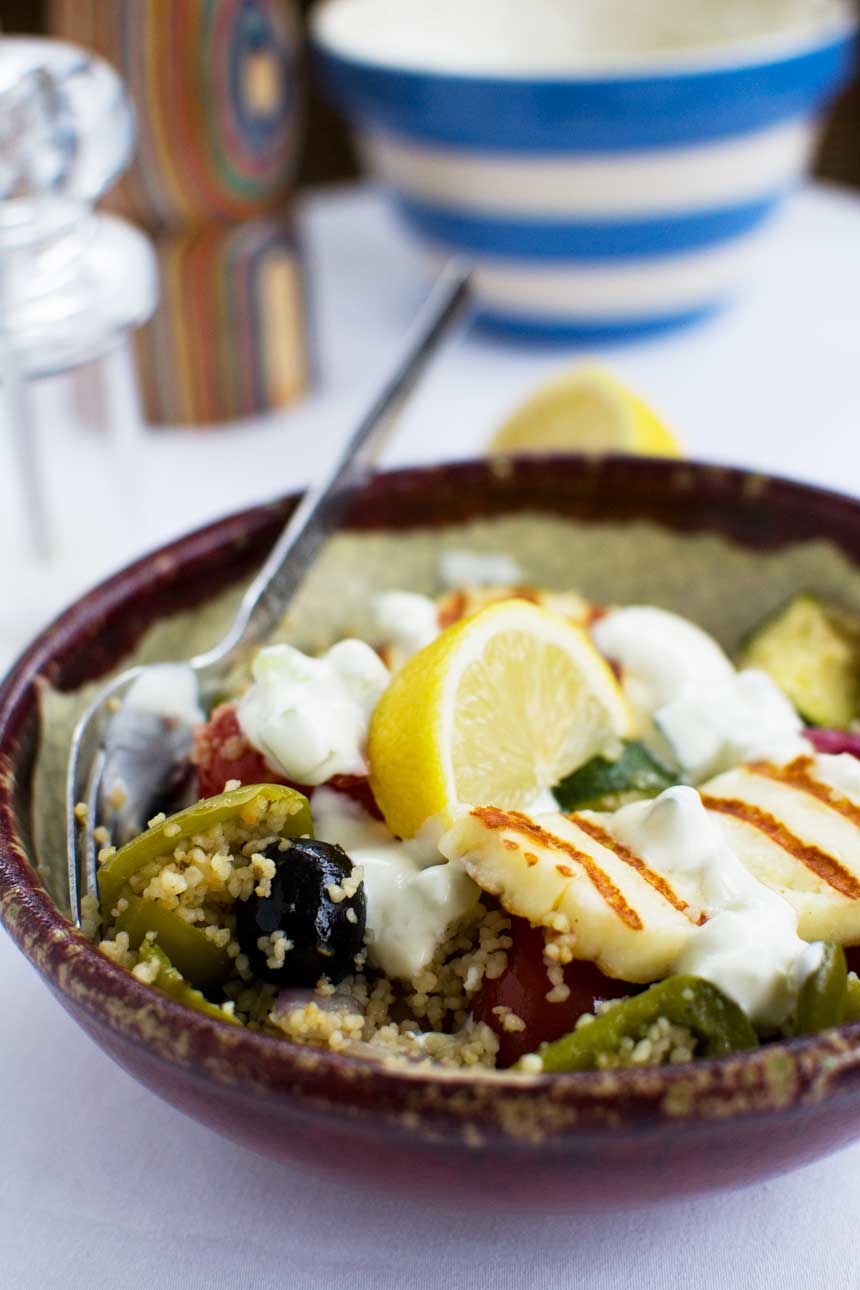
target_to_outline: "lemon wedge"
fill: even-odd
[[[492,605],[456,623],[408,660],[383,694],[373,714],[369,734],[370,784],[389,827],[399,837],[413,837],[428,818],[440,816],[448,824],[461,804],[490,804],[509,809],[524,808],[576,767],[632,732],[632,714],[614,675],[585,632],[554,613],[515,598]]]
[[[598,367],[573,369],[542,386],[519,407],[492,438],[488,448],[491,455],[534,454],[557,452],[616,453],[677,457],[682,455],[681,445],[655,413],[639,396]]]

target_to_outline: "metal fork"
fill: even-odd
[[[405,343],[399,362],[327,473],[317,485],[306,492],[256,578],[247,589],[231,627],[218,645],[184,664],[196,680],[198,696],[204,701],[215,693],[233,664],[250,648],[261,643],[277,625],[325,540],[333,532],[355,492],[369,480],[395,417],[468,298],[470,271],[455,261],[443,271]],[[66,810],[69,900],[73,922],[80,927],[82,887],[97,892],[97,825],[104,825],[119,843],[145,828],[147,806],[157,798],[179,766],[186,763],[191,746],[192,725],[177,719],[123,707],[122,699],[134,683],[163,663],[130,668],[107,684],[83,714],[73,733],[67,777]],[[135,772],[122,775],[127,800],[121,805],[111,801],[112,769],[121,764]],[[86,803],[86,816],[79,820],[76,809],[79,803]]]

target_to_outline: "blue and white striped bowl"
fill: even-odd
[[[596,49],[570,71],[571,58],[562,52],[564,25],[590,9],[593,28],[596,0],[329,0],[315,11],[314,33],[325,84],[355,125],[369,162],[433,257],[463,252],[476,263],[479,301],[485,318],[510,329],[592,339],[630,336],[693,320],[722,303],[744,281],[764,223],[805,170],[819,111],[852,72],[855,26],[850,5],[842,0],[722,0],[703,9],[687,0],[601,0],[604,15],[627,4],[645,35],[658,28],[665,34],[662,52],[638,54],[628,46],[639,37],[626,24],[627,48],[615,59]],[[701,26],[665,46],[666,18],[673,5],[677,15],[735,21],[728,40],[720,27],[698,44]]]

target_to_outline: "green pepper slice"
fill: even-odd
[[[203,1014],[234,1025],[240,1025],[239,1021],[205,998],[203,994],[188,983],[160,946],[145,941],[140,948],[140,961],[146,963],[154,962],[158,964],[158,973],[153,983],[154,987],[175,1000]]]
[[[142,945],[148,932],[156,932],[158,945],[178,971],[198,988],[204,990],[218,987],[229,975],[232,968],[232,961],[225,949],[213,943],[200,927],[188,923],[176,913],[158,902],[144,899],[127,888],[121,894],[127,905],[115,920],[116,930],[128,933],[130,948],[137,949]]]
[[[539,1051],[545,1072],[574,1072],[594,1069],[601,1054],[618,1052],[622,1039],[639,1035],[662,1016],[672,1023],[689,1028],[703,1045],[703,1055],[710,1058],[723,1056],[735,1051],[758,1047],[758,1039],[749,1019],[740,1007],[709,982],[695,976],[677,975],[656,984],[640,994],[620,1002],[588,1024],[551,1043],[542,1046]]]
[[[238,788],[201,801],[177,813],[128,842],[98,869],[98,882],[102,913],[106,924],[111,921],[110,913],[127,886],[131,877],[147,864],[163,855],[167,856],[185,838],[205,831],[238,815],[249,825],[254,822],[254,803],[261,797],[267,802],[283,800],[291,804],[292,809],[285,824],[286,836],[299,836],[312,833],[312,821],[307,798],[293,789],[281,785],[258,784]]]
[[[593,758],[566,777],[553,790],[562,810],[569,811],[584,809],[613,810],[628,802],[654,797],[677,782],[677,777],[651,754],[640,741],[626,741],[620,756],[615,761],[599,756]]]
[[[814,1033],[841,1024],[845,1018],[847,987],[847,967],[844,951],[840,944],[826,943],[823,947],[821,960],[818,967],[806,980],[799,993],[796,1011],[794,1033],[798,1035]]]
[[[843,1014],[841,1020],[842,1024],[851,1024],[860,1021],[860,980],[855,973],[851,972],[847,978]]]

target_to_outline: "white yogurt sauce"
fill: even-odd
[[[504,553],[496,552],[485,553],[455,550],[443,553],[440,559],[440,575],[444,586],[450,589],[472,586],[504,586],[517,585],[523,581],[523,573],[517,563]]]
[[[395,666],[400,667],[407,659],[437,638],[440,633],[437,605],[433,599],[422,594],[408,591],[394,590],[376,594],[371,601],[370,641],[375,645],[389,650]],[[450,589],[472,586],[500,586],[515,585],[522,580],[522,571],[512,559],[502,553],[480,553],[455,550],[443,553],[440,559],[440,575],[443,586]]]
[[[419,593],[395,590],[376,594],[371,603],[371,639],[375,645],[391,647],[399,667],[410,657],[435,639],[440,633],[437,607],[433,600]]]
[[[621,668],[623,689],[634,709],[649,716],[666,704],[691,690],[718,684],[734,676],[732,664],[718,644],[698,626],[671,612],[648,606],[631,606],[613,610],[594,624],[592,634],[598,649]]]
[[[316,838],[342,846],[354,863],[362,867],[367,906],[368,956],[371,963],[391,977],[412,979],[429,964],[451,926],[474,911],[480,896],[479,889],[459,864],[445,861],[437,848],[442,829],[429,820],[416,838],[406,842],[397,841],[383,823],[370,817],[348,797],[321,787],[312,795],[311,808]]]
[[[657,750],[666,753],[662,739],[687,777],[696,782],[757,756],[783,762],[811,750],[802,736],[803,723],[786,697],[765,673],[750,669],[737,673],[717,642],[700,628],[670,611],[644,606],[635,606],[612,611],[593,626],[593,637],[600,651],[620,666],[623,687],[647,739],[657,731]]]
[[[821,944],[808,944],[797,935],[797,916],[787,901],[753,877],[730,848],[717,821],[709,817],[695,789],[683,786],[668,789],[653,801],[634,803],[622,808],[611,817],[611,831],[616,838],[644,859],[689,898],[692,890],[709,920],[694,930],[673,971],[705,978],[738,1003],[757,1025],[775,1029],[789,1017],[802,984],[820,962]]]
[[[246,737],[283,776],[300,784],[319,785],[337,774],[366,774],[365,750],[371,713],[390,679],[389,671],[373,649],[361,640],[342,640],[320,658],[313,658],[286,644],[267,647],[257,654],[252,665],[253,684],[236,706],[239,723]]]
[[[150,666],[132,683],[123,700],[125,706],[136,711],[178,720],[190,726],[205,721],[205,716],[199,702],[198,686],[195,674],[189,664],[170,663]]]
[[[790,702],[766,674],[754,669],[747,669],[718,684],[689,691],[658,710],[654,716],[655,725],[668,741],[679,763],[691,779],[698,782],[747,760],[764,759],[782,763],[812,751],[809,743],[802,737],[803,723]]]

